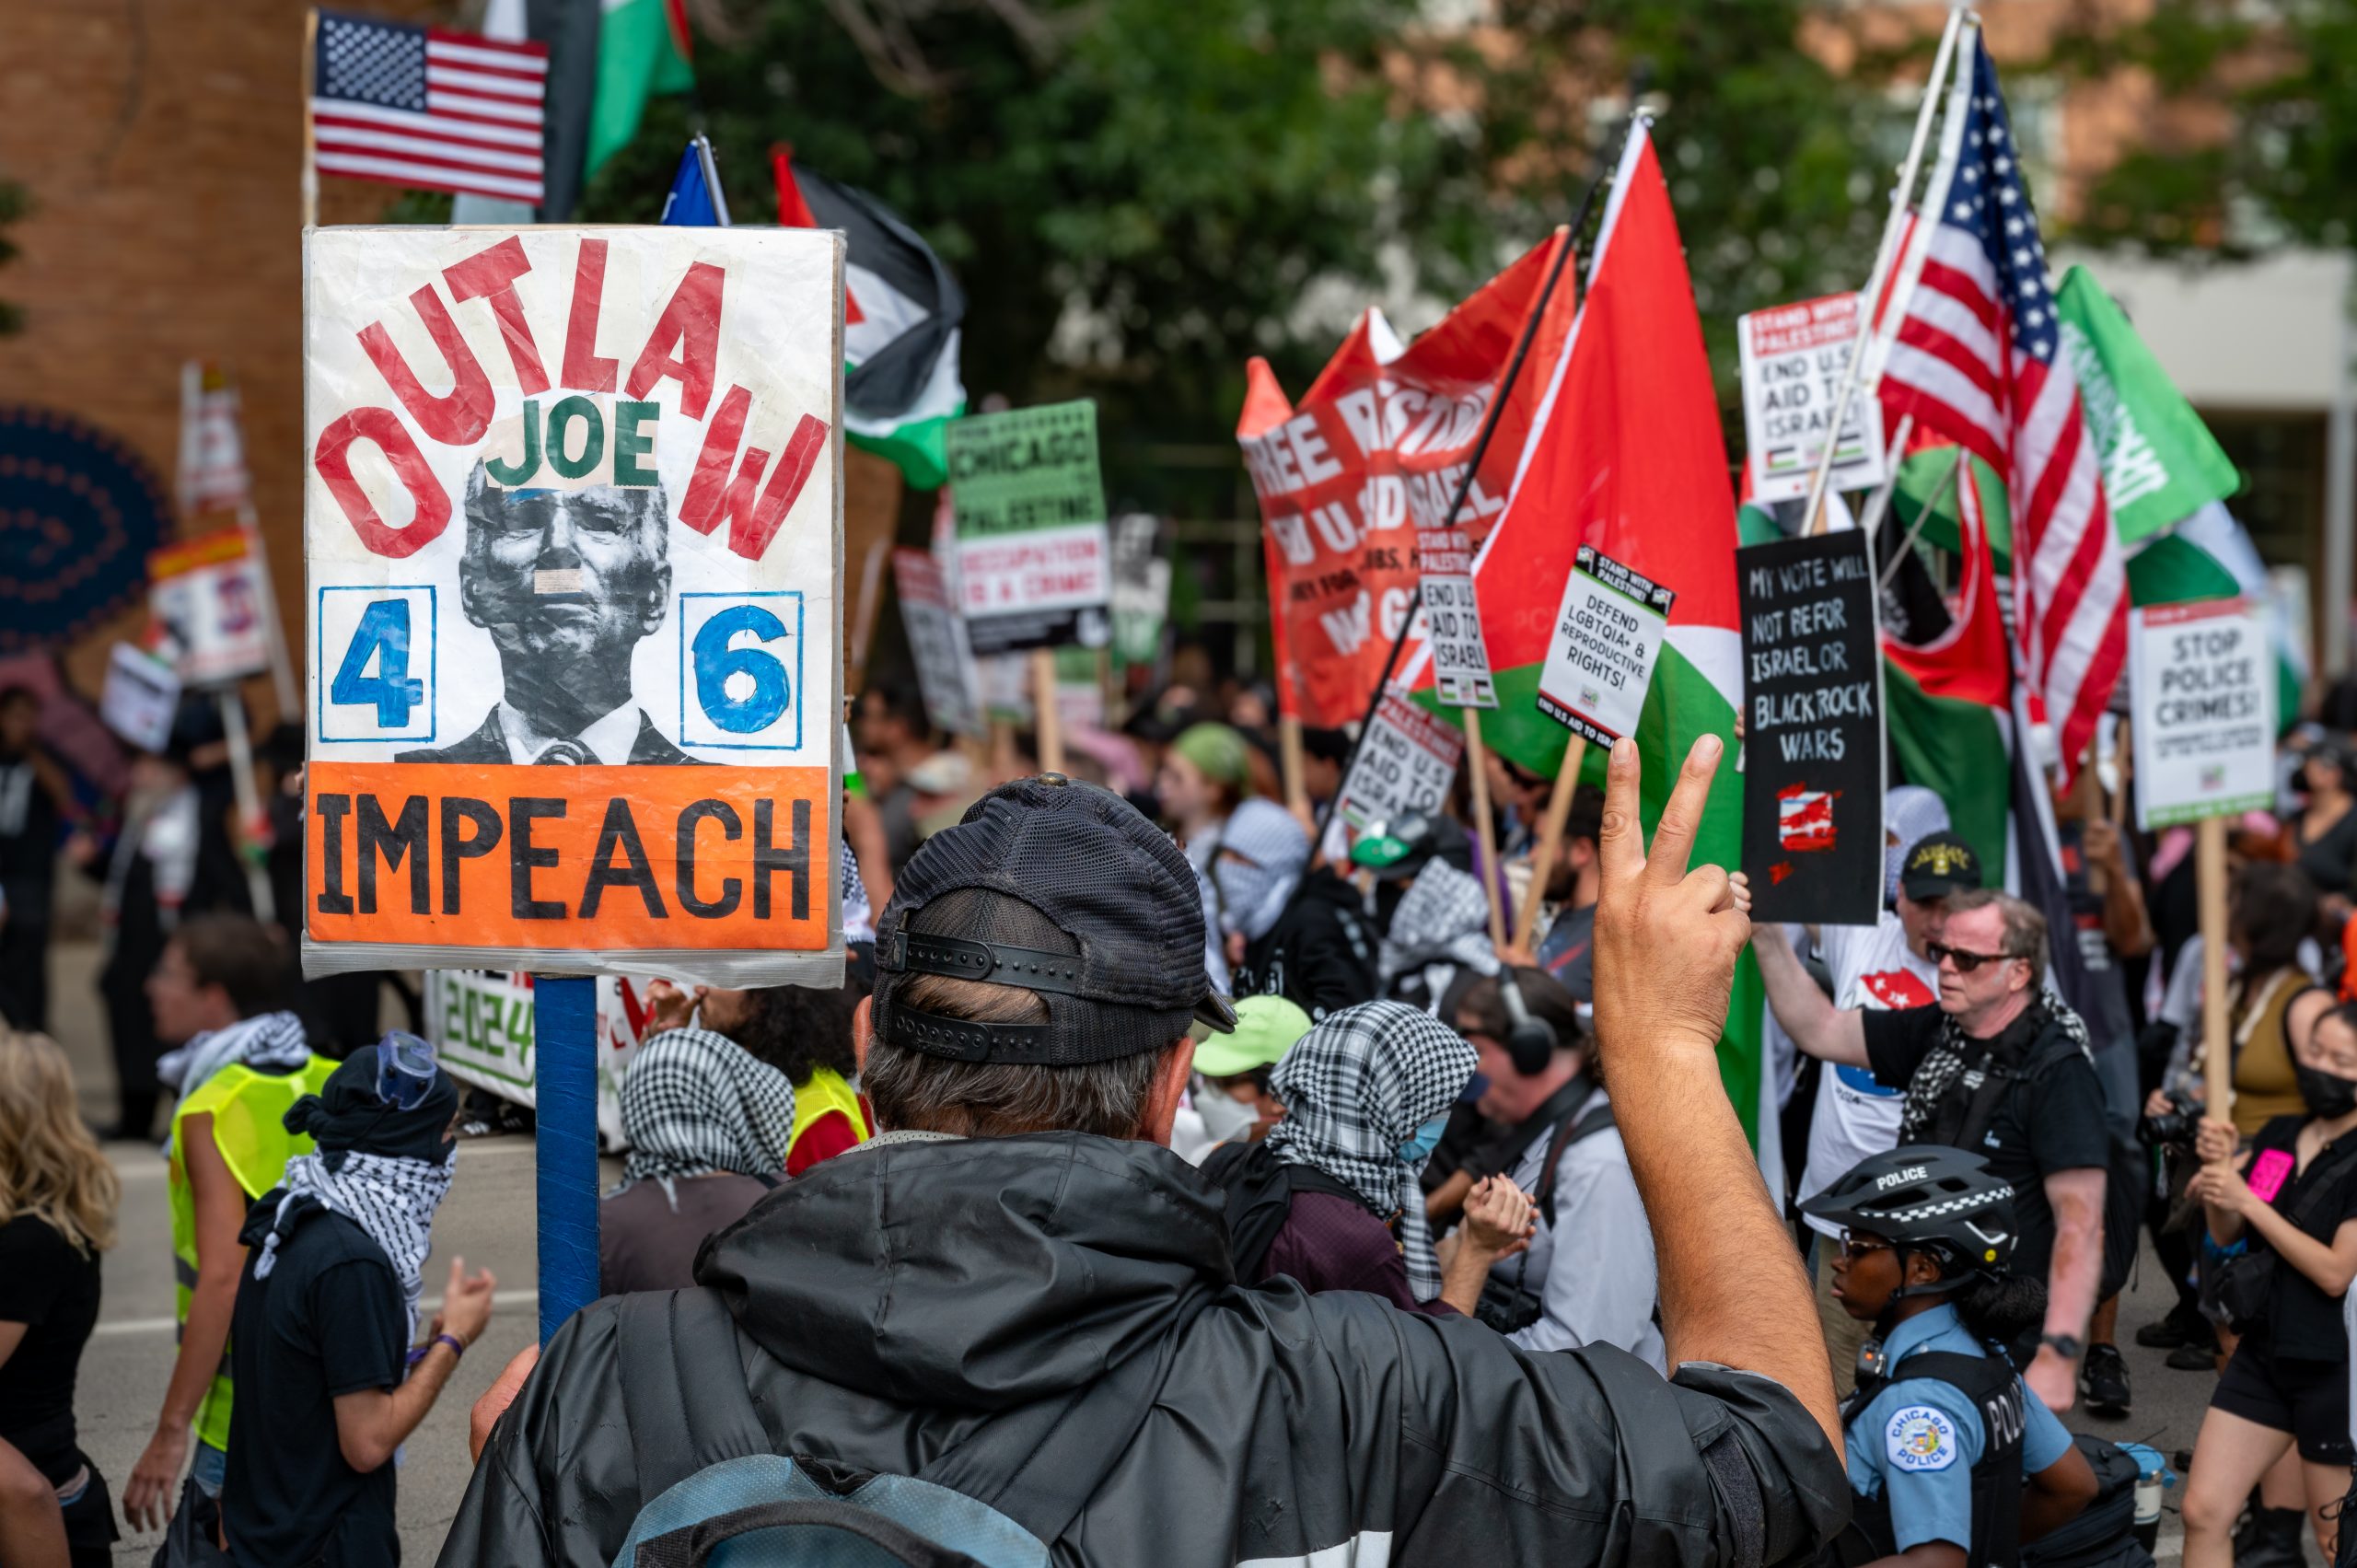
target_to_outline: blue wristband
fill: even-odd
[[[406,1365],[413,1367],[424,1360],[435,1343],[446,1343],[453,1350],[454,1361],[462,1360],[465,1345],[454,1336],[446,1332],[437,1334],[426,1343],[410,1350],[407,1353]]]

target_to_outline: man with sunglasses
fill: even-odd
[[[1937,967],[1937,1003],[1885,1012],[1839,1008],[1806,981],[1788,947],[1772,938],[1754,942],[1779,1020],[1803,1050],[1830,1063],[1864,1067],[1880,1083],[1905,1092],[1898,1143],[1944,1144],[1980,1155],[2017,1195],[2017,1271],[2047,1279],[2049,1300],[2041,1334],[2011,1347],[2031,1389],[2057,1413],[2070,1408],[2101,1275],[2104,1186],[2110,1148],[2102,1093],[2082,1020],[2045,986],[2048,957],[2046,923],[2035,907],[2002,892],[1974,888],[1948,897],[1937,937],[1924,950]]]

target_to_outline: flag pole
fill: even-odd
[[[1538,842],[1534,852],[1531,881],[1515,915],[1514,947],[1527,950],[1531,940],[1549,873],[1558,854],[1588,742],[1584,735],[1572,734],[1542,819]]]
[[[1469,772],[1470,797],[1480,856],[1481,878],[1486,897],[1490,935],[1493,947],[1504,947],[1506,932],[1505,916],[1491,799],[1486,772],[1486,751],[1482,741],[1479,706],[1460,708],[1466,739],[1466,759]],[[1536,885],[1533,897],[1525,902],[1536,904]]]
[[[1897,485],[1898,470],[1914,427],[1914,415],[1910,412],[1901,417],[1887,447],[1885,477],[1869,499],[1866,506],[1859,516],[1858,526],[1871,542],[1878,529]]]
[[[1956,449],[1956,455],[1941,483],[1927,499],[1898,549],[1883,566],[1877,580],[1877,590],[1887,587],[1905,554],[1912,550],[1929,519],[1958,482],[1967,453],[1960,444]]]
[[[319,18],[316,7],[306,11],[302,72],[304,145],[301,182],[302,224],[306,231],[317,226],[319,184],[312,106],[315,90],[315,67]]]
[[[1281,713],[1279,719],[1280,765],[1287,808],[1308,830],[1316,830],[1316,821],[1310,810],[1306,781],[1303,726],[1297,714]]]
[[[1036,719],[1037,761],[1042,772],[1062,772],[1064,764],[1061,720],[1056,703],[1056,677],[1053,650],[1044,646],[1033,649],[1030,657]]]
[[[1908,215],[1943,87],[1955,60],[1958,40],[1968,14],[1965,4],[1952,4],[1926,86],[1910,144],[1892,191],[1885,227],[1859,306],[1860,330],[1855,337],[1823,446],[1812,476],[1803,533],[1816,534],[1823,530],[1823,507],[1838,443],[1838,436],[1861,381],[1873,332],[1875,307],[1890,271]]]

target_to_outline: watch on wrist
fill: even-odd
[[[2049,1333],[2042,1336],[2040,1344],[2052,1348],[2064,1359],[2074,1362],[2083,1359],[2085,1348],[2084,1342],[2077,1337],[2073,1335]]]

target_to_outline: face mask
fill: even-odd
[[[1214,1143],[1232,1142],[1247,1133],[1258,1117],[1252,1106],[1239,1102],[1217,1086],[1202,1086],[1198,1087],[1193,1099],[1194,1106],[1203,1123],[1206,1133]]]
[[[2295,1079],[2304,1102],[2314,1116],[2328,1120],[2340,1118],[2357,1109],[2357,1082],[2316,1068],[2295,1064]]]
[[[1411,1168],[1421,1168],[1428,1160],[1445,1128],[1447,1117],[1444,1114],[1435,1117],[1420,1126],[1411,1137],[1399,1145],[1399,1158]]]

